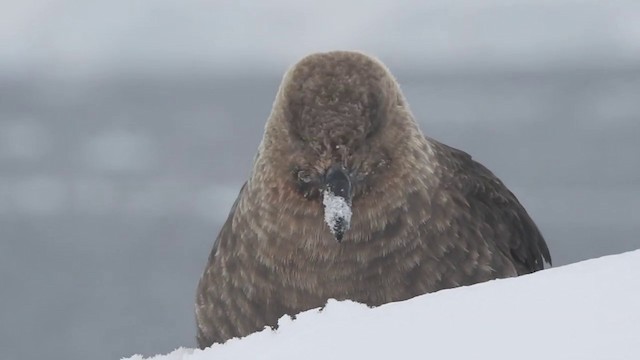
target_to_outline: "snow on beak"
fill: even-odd
[[[338,242],[342,240],[344,234],[350,227],[352,213],[351,204],[351,182],[349,177],[345,170],[341,167],[332,167],[327,172],[325,179],[325,187],[323,193],[324,217],[325,222]]]

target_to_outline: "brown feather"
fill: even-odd
[[[348,299],[374,306],[448,288],[528,273],[542,269],[544,261],[551,261],[547,246],[536,226],[513,194],[488,170],[465,153],[422,135],[395,80],[383,64],[368,56],[354,52],[331,52],[310,55],[295,65],[286,73],[276,98],[250,178],[243,187],[218,237],[197,290],[196,313],[199,347],[205,347],[276,325],[281,316],[323,306],[329,298]],[[353,183],[352,222],[341,243],[335,240],[323,220],[323,209],[320,191],[323,174],[335,163],[347,169]]]

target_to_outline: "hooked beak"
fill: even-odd
[[[338,242],[342,240],[344,233],[349,230],[352,213],[351,202],[352,191],[350,178],[346,172],[342,167],[334,166],[327,171],[325,178],[325,185],[323,193],[324,216],[325,222]]]

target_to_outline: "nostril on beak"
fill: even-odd
[[[344,168],[340,166],[332,166],[327,172],[325,178],[325,183],[327,190],[336,196],[340,196],[349,201],[350,203],[351,197],[351,182],[349,176]]]

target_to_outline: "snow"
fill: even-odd
[[[347,301],[341,302],[330,300],[323,310],[311,310],[298,315],[295,320],[285,317],[280,319],[278,331],[265,330],[242,339],[233,339],[204,350],[180,348],[169,354],[148,358],[158,360],[252,359],[376,359],[429,357],[436,359],[582,359],[640,359],[640,249],[632,252],[590,260],[529,275],[447,290],[373,308]],[[130,360],[143,360],[143,356],[135,355]]]
[[[336,195],[332,191],[325,190],[323,193],[324,217],[325,222],[328,226],[332,234],[336,236],[336,231],[340,221],[345,225],[344,230],[349,229],[352,213],[351,207],[347,200],[344,197]]]

